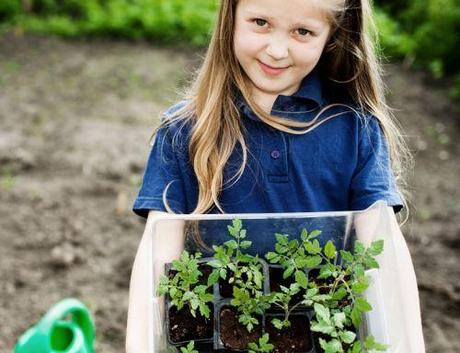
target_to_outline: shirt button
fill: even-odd
[[[273,150],[271,153],[271,157],[274,159],[278,159],[280,156],[280,152],[277,150]]]

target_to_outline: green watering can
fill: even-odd
[[[37,324],[26,331],[19,339],[13,353],[94,353],[94,341],[95,333],[94,324],[88,309],[79,301],[72,298],[68,298],[63,300],[52,307],[41,320]]]

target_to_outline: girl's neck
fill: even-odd
[[[260,91],[256,89],[253,89],[252,94],[252,96],[256,104],[264,111],[269,114],[270,114],[274,103],[278,95],[276,94],[270,94],[263,92]]]

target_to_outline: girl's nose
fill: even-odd
[[[266,49],[267,54],[276,60],[280,60],[286,58],[288,55],[288,43],[286,39],[282,38],[273,38],[270,42]]]

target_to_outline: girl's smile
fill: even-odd
[[[281,74],[289,68],[291,66],[283,67],[273,67],[266,64],[259,60],[258,61],[263,71],[269,75],[276,76]]]

